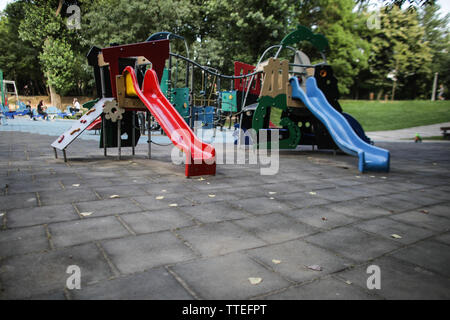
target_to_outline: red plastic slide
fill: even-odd
[[[102,118],[101,116],[99,117],[86,128],[86,130],[100,130],[101,128],[102,122]]]
[[[194,133],[177,111],[166,98],[161,91],[158,79],[155,71],[151,69],[146,72],[141,90],[137,81],[134,69],[130,67],[126,67],[122,74],[130,73],[134,89],[140,99],[156,119],[166,134],[171,139],[172,143],[186,154],[185,176],[215,175],[216,168],[215,157],[215,150],[213,146],[202,142]]]

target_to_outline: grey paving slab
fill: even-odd
[[[75,220],[79,218],[73,206],[69,204],[63,205],[55,205],[39,207],[28,208],[22,209],[14,209],[7,212],[7,227],[12,228],[36,225],[45,224],[62,221]]]
[[[8,188],[7,193],[8,195],[28,193],[33,193],[46,190],[62,190],[62,187],[59,181],[53,181],[44,183],[32,182],[24,182],[20,179],[19,182],[10,184],[8,184]]]
[[[223,256],[199,260],[192,262],[177,265],[172,268],[187,284],[197,295],[204,299],[245,299],[288,286],[289,282],[284,279],[280,276],[266,269],[242,253],[234,253]],[[249,280],[250,277],[263,279],[258,285],[252,285]]]
[[[142,186],[136,185],[116,185],[118,186],[104,187],[96,187],[94,188],[97,193],[104,199],[108,199],[112,196],[117,195],[123,198],[124,197],[138,196],[143,195],[148,195],[145,191]]]
[[[192,250],[185,245],[170,232],[166,231],[155,233],[129,237],[119,239],[107,240],[100,242],[112,261],[121,273],[125,274],[143,271],[154,267],[181,262],[192,259],[196,257]]]
[[[450,203],[443,203],[445,204],[441,204],[424,207],[417,210],[418,211],[423,213],[424,211],[427,212],[432,215],[436,215],[448,218],[450,218]]]
[[[418,210],[413,210],[415,211],[410,211],[396,215],[391,216],[391,219],[415,225],[416,226],[442,232],[443,231],[450,230],[450,219],[439,216],[424,213]]]
[[[227,202],[214,202],[210,203],[192,206],[188,206],[180,207],[181,211],[191,216],[200,222],[204,223],[217,222],[236,219],[242,219],[251,216],[250,214],[236,208]]]
[[[0,211],[15,209],[26,208],[37,206],[37,202],[36,193],[25,193],[21,194],[17,194],[1,196],[0,199]]]
[[[305,242],[301,240],[293,240],[280,244],[276,244],[246,251],[250,256],[266,265],[285,278],[295,282],[302,282],[324,276],[328,274],[342,270],[354,264],[352,261],[327,250]],[[321,267],[323,271],[316,271],[307,267],[317,265]]]
[[[364,290],[352,284],[348,284],[341,280],[330,277],[323,279],[318,279],[310,283],[300,286],[291,287],[279,293],[278,293],[264,297],[264,299],[271,300],[376,300],[381,299],[380,297],[369,293],[368,290]]]
[[[274,213],[245,219],[237,220],[233,222],[260,238],[269,243],[276,243],[294,239],[317,232],[317,229],[308,225],[298,222],[291,218],[278,213]]]
[[[292,207],[297,208],[303,208],[321,205],[326,204],[332,201],[319,197],[315,193],[318,191],[309,191],[307,192],[296,193],[286,194],[278,194],[271,196],[279,201],[287,204]]]
[[[353,193],[344,190],[349,189],[347,188],[332,188],[334,189],[329,189],[317,190],[316,193],[317,196],[332,201],[346,201],[362,197],[362,195],[356,195]]]
[[[408,201],[422,205],[433,205],[442,202],[442,200],[439,200],[428,196],[419,190],[419,191],[413,190],[415,191],[409,191],[402,193],[396,193],[388,195],[392,198],[401,200]]]
[[[36,226],[32,227],[4,230],[0,230],[0,257],[6,257],[14,255],[18,255],[33,252],[42,251],[50,249],[49,244],[44,226]]]
[[[339,273],[337,276],[362,288],[367,288],[367,281],[369,276],[373,274],[367,274],[367,267],[374,264],[380,268],[381,278],[381,289],[372,289],[373,292],[387,299],[394,299],[409,300],[422,299],[426,300],[431,299],[450,299],[450,280],[446,278],[413,265],[405,263],[391,257],[384,257],[375,260],[363,266]]]
[[[223,222],[217,223],[206,224],[201,226],[182,229],[176,232],[204,256],[208,257],[227,254],[228,253],[245,249],[262,246],[266,244],[265,242],[259,239],[242,228],[229,222]]]
[[[405,244],[409,244],[428,237],[432,236],[433,232],[429,230],[423,228],[415,227],[387,218],[380,218],[355,224],[352,226],[360,229],[377,234],[393,241]],[[392,235],[397,235],[401,237],[401,238],[396,237]]]
[[[326,208],[330,208],[334,211],[345,214],[345,215],[364,219],[368,219],[380,216],[386,216],[391,214],[388,210],[373,206],[365,201],[360,199],[358,200],[353,200],[325,205]]]
[[[174,279],[172,275],[163,268],[156,268],[147,271],[100,282],[100,283],[84,287],[79,290],[75,290],[71,292],[72,299],[81,300],[190,300],[194,298]]]
[[[366,201],[374,206],[380,207],[394,213],[401,212],[417,208],[421,206],[421,205],[416,203],[393,198],[388,196],[380,196],[376,197],[368,198]]]
[[[38,193],[40,198],[41,204],[45,206],[60,204],[72,203],[77,202],[86,201],[99,200],[95,193],[91,190],[87,189],[77,189],[75,190],[51,191],[43,191]]]
[[[138,206],[135,202],[129,199],[125,198],[112,198],[114,199],[99,200],[95,201],[81,202],[75,204],[80,213],[88,212],[92,212],[92,215],[86,216],[87,218],[103,216],[119,214],[125,213],[129,213],[142,211],[142,208]]]
[[[131,235],[120,222],[113,216],[108,217],[104,217],[65,222],[50,224],[48,228],[55,246],[58,247],[72,246],[97,240],[101,240],[111,238],[116,238]]]
[[[158,210],[173,207],[190,206],[194,205],[192,201],[187,199],[182,195],[178,194],[171,194],[166,193],[156,196],[155,195],[132,197],[144,210]],[[165,198],[157,198],[161,196]]]
[[[166,230],[176,229],[178,228],[195,225],[193,219],[186,215],[182,214],[178,208],[169,208],[167,209],[141,212],[121,215],[121,217],[126,224],[136,233],[148,233]]]
[[[369,260],[390,252],[400,246],[399,243],[376,236],[367,233],[351,227],[342,227],[310,236],[306,238],[307,241],[332,250],[344,256],[359,262]]]
[[[277,200],[273,197],[275,199],[270,199],[270,197],[260,197],[256,198],[244,199],[233,203],[233,205],[240,209],[244,210],[253,214],[258,214],[256,215],[278,212],[285,212],[291,208],[287,205]]]
[[[66,282],[70,274],[66,273],[68,266],[75,265],[79,266],[81,271],[81,285],[82,287],[92,282],[106,279],[111,276],[111,271],[97,248],[93,243],[85,245],[57,250],[45,253],[36,253],[3,259],[0,268],[0,280],[3,289],[0,293],[0,299],[20,299],[39,295],[60,289],[61,291],[66,286]]]
[[[450,277],[450,247],[449,245],[430,240],[425,240],[402,249],[392,254],[393,257],[415,264],[426,269],[434,271],[445,276]]]
[[[303,209],[299,209],[291,210],[284,213],[296,220],[321,229],[329,229],[348,224],[353,223],[357,219],[354,217],[348,216],[341,213],[337,212],[330,208],[331,204],[327,206],[322,206],[308,207]]]
[[[436,241],[439,241],[450,245],[450,232],[448,233],[446,233],[435,238]]]

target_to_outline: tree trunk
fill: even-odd
[[[375,99],[380,100],[381,98],[383,93],[383,89],[380,89],[380,90],[377,95],[377,98]]]
[[[59,109],[61,109],[61,99],[60,95],[56,93],[55,89],[50,85],[47,87],[49,87],[51,103],[52,106],[56,106]]]

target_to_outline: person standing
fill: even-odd
[[[29,99],[27,102],[26,109],[26,113],[24,114],[28,114],[30,117],[31,120],[33,117],[32,118],[33,114],[32,109],[31,102]]]
[[[441,100],[445,100],[444,97],[444,88],[443,84],[441,84],[438,92],[438,99]]]

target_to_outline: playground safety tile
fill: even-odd
[[[215,223],[211,223],[200,226],[180,229],[177,232],[182,238],[190,243],[202,256],[207,257],[222,255],[232,252],[261,246],[267,244],[253,235],[243,228],[226,221],[227,222]]]
[[[63,288],[58,290],[54,291],[36,295],[28,298],[26,299],[33,300],[48,300],[52,301],[59,300],[66,300],[66,299]]]
[[[24,182],[20,179],[18,183],[17,179],[16,182],[8,183],[8,189],[7,194],[10,195],[15,194],[32,193],[40,191],[55,190],[55,191],[62,190],[61,184],[57,181],[49,181],[45,183],[33,182]]]
[[[79,174],[83,179],[102,178],[108,178],[117,177],[117,172],[113,170],[109,171],[93,170],[87,170],[89,171],[84,171],[79,173]]]
[[[448,218],[450,218],[450,203],[447,202],[447,203],[440,204],[426,207],[418,209],[418,211],[424,213],[424,211],[432,215],[436,215]]]
[[[157,199],[158,196],[153,195],[149,196],[144,196],[132,197],[144,210],[156,210],[168,208],[172,207],[189,206],[193,205],[192,201],[188,200],[181,195],[177,194],[164,194],[164,198],[160,199],[160,198]]]
[[[306,241],[334,251],[344,256],[359,262],[363,262],[380,256],[398,248],[400,244],[394,242],[359,230],[355,228],[347,227],[340,227],[335,229],[310,236],[305,238]]]
[[[139,234],[144,233],[148,233],[160,231],[169,230],[195,225],[195,222],[188,216],[182,214],[178,208],[169,208],[160,210],[140,212],[129,214],[122,214],[121,217],[124,222],[135,232]]]
[[[422,228],[416,227],[409,225],[387,218],[380,218],[355,224],[352,226],[378,235],[379,235],[387,239],[391,239],[393,241],[405,244],[410,244],[428,237],[432,236],[433,232],[429,230]],[[393,238],[392,236],[393,234],[401,236],[401,238]]]
[[[0,199],[0,210],[5,210],[25,208],[29,208],[37,205],[37,201],[36,194],[34,193],[25,193],[21,194],[18,194],[1,196]]]
[[[65,189],[81,189],[88,188],[103,187],[107,187],[115,185],[109,178],[88,179],[82,180],[76,177],[72,179],[62,179],[61,182],[64,186]]]
[[[101,244],[105,250],[108,256],[121,273],[125,274],[143,271],[154,267],[177,263],[183,261],[190,260],[196,257],[192,250],[188,248],[185,244],[169,231],[164,231],[155,233],[102,241]]]
[[[49,243],[47,239],[45,227],[41,226],[36,226],[32,227],[14,229],[0,230],[0,257],[5,257],[40,251],[49,250]]]
[[[263,297],[263,299],[272,300],[378,300],[383,298],[369,293],[369,290],[365,290],[353,284],[347,284],[345,281],[331,277],[327,277],[323,279],[318,279],[310,283],[304,285],[291,287],[281,292]]]
[[[265,195],[269,195],[269,192],[276,192],[276,194],[280,194],[299,193],[305,191],[306,187],[305,185],[290,183],[282,182],[280,183],[275,183],[265,184],[261,186],[261,189],[265,191]]]
[[[306,192],[287,194],[278,194],[271,196],[279,201],[287,204],[295,208],[303,208],[321,205],[330,203],[331,201],[317,196],[317,191],[310,191]],[[287,212],[286,210],[282,212]]]
[[[356,194],[352,192],[346,191],[349,188],[342,187],[340,188],[326,189],[320,190],[316,190],[315,192],[317,197],[320,197],[334,202],[335,201],[346,201],[356,199],[362,196],[361,194]]]
[[[410,224],[423,228],[426,228],[435,231],[441,232],[450,230],[450,219],[439,216],[424,213],[418,210],[414,210],[391,216],[391,219]]]
[[[197,220],[201,223],[205,223],[218,222],[229,220],[246,218],[252,215],[237,209],[233,206],[227,202],[213,202],[215,203],[197,204],[199,205],[179,207],[180,211],[187,214],[191,216]]]
[[[349,224],[357,220],[355,217],[347,216],[341,213],[337,212],[332,209],[332,205],[327,206],[321,206],[309,207],[301,209],[297,209],[286,211],[285,214],[295,219],[296,220],[314,227],[322,229],[329,229]]]
[[[192,300],[193,298],[173,277],[165,268],[156,268],[144,272],[120,277],[110,280],[103,281],[99,283],[81,288],[81,290],[74,290],[70,292],[72,298],[76,300],[96,300],[100,299],[109,300],[170,300],[174,299],[179,300]]]
[[[405,299],[410,300],[420,299],[450,299],[450,281],[449,279],[409,263],[403,262],[392,257],[388,256],[375,260],[363,265],[350,270],[339,273],[336,275],[345,281],[349,281],[362,288],[367,288],[368,277],[374,272],[366,273],[368,265],[375,265],[380,268],[381,278],[381,288],[369,290],[387,299]]]
[[[251,233],[269,243],[276,243],[294,239],[317,232],[317,229],[308,225],[300,223],[291,218],[278,213],[271,214],[248,218],[232,222],[249,231]]]
[[[388,210],[393,213],[401,212],[413,209],[415,209],[422,206],[418,204],[413,202],[396,199],[393,198],[389,196],[377,196],[379,197],[375,197],[367,198],[365,201],[369,204]]]
[[[74,190],[50,191],[42,191],[38,193],[40,200],[42,206],[54,205],[85,201],[98,200],[98,198],[92,190],[84,188],[86,189]]]
[[[0,299],[20,299],[44,294],[48,292],[60,289],[64,289],[69,274],[66,273],[68,266],[77,265],[81,271],[81,287],[85,286],[89,283],[106,279],[112,275],[109,267],[97,247],[93,244],[86,244],[84,245],[56,250],[44,253],[36,253],[12,257],[3,259],[0,268],[0,280],[3,289],[0,293]]]
[[[245,299],[289,286],[289,282],[284,279],[280,276],[268,270],[257,263],[244,254],[240,253],[232,253],[227,255],[223,256],[199,260],[181,264],[171,267],[176,274],[180,276],[195,293],[202,299],[227,299],[225,300]],[[252,277],[258,277],[263,280],[257,285],[252,285],[248,279]]]
[[[52,241],[56,247],[62,247],[75,245],[103,239],[123,237],[124,236],[131,235],[120,222],[113,216],[105,217],[87,219],[57,223],[53,223],[48,226]]]
[[[109,199],[76,203],[75,205],[80,213],[87,212],[91,212],[93,213],[85,218],[87,218],[103,216],[143,211],[135,202],[130,199],[126,198],[116,198],[114,199]]]
[[[195,192],[197,190],[192,187],[189,184],[180,182],[176,183],[168,183],[162,182],[160,183],[146,183],[148,184],[142,186],[142,190],[143,190],[147,193],[145,194],[156,195],[154,196],[160,195],[164,193],[173,194],[186,194]]]
[[[202,204],[221,201],[228,201],[232,202],[240,198],[234,193],[224,192],[221,190],[218,192],[211,191],[207,192],[204,191],[200,192],[194,192],[188,193],[184,196],[195,204]]]
[[[389,211],[372,205],[361,199],[359,199],[356,201],[352,200],[343,202],[336,203],[332,203],[325,206],[337,212],[342,213],[348,216],[356,217],[357,218],[368,219],[380,216],[391,215]]]
[[[265,197],[249,198],[242,201],[236,202],[232,204],[238,209],[242,209],[248,212],[259,215],[261,214],[265,214],[277,212],[284,212],[290,209],[290,207],[284,203],[280,201],[276,200],[276,198],[272,199],[271,200],[269,196]]]
[[[111,196],[114,195],[118,195],[121,197],[139,196],[143,195],[147,195],[147,194],[142,186],[134,185],[116,185],[118,186],[104,187],[94,187],[94,189],[103,199],[107,199]]]
[[[56,205],[39,207],[20,209],[16,209],[7,211],[7,227],[10,228],[38,225],[51,223],[54,222],[66,221],[80,219],[72,205],[68,204],[63,205]]]
[[[450,232],[449,232],[447,233],[446,233],[442,235],[435,238],[435,240],[450,245]]]
[[[226,193],[234,194],[240,199],[252,198],[257,197],[265,196],[269,195],[269,191],[265,189],[261,188],[255,188],[247,186],[245,187],[234,187],[226,188],[224,191],[228,192]],[[219,191],[220,192],[223,190]]]
[[[301,282],[317,278],[345,269],[353,264],[351,260],[339,256],[327,250],[308,243],[302,240],[294,240],[283,243],[271,245],[247,251],[248,255],[259,261],[287,279],[294,282]],[[312,270],[307,267],[312,265],[317,265],[321,267],[321,271]],[[281,261],[278,264],[274,263],[273,260]]]
[[[400,193],[394,193],[389,195],[389,197],[396,199],[413,202],[414,203],[421,205],[431,205],[436,204],[442,202],[442,200],[435,199],[430,197],[423,192],[421,191],[406,191],[408,192]]]
[[[419,266],[425,269],[430,270],[445,276],[450,277],[450,270],[449,266],[450,260],[450,246],[430,239],[422,241],[392,253],[392,256],[401,260],[409,262]]]

